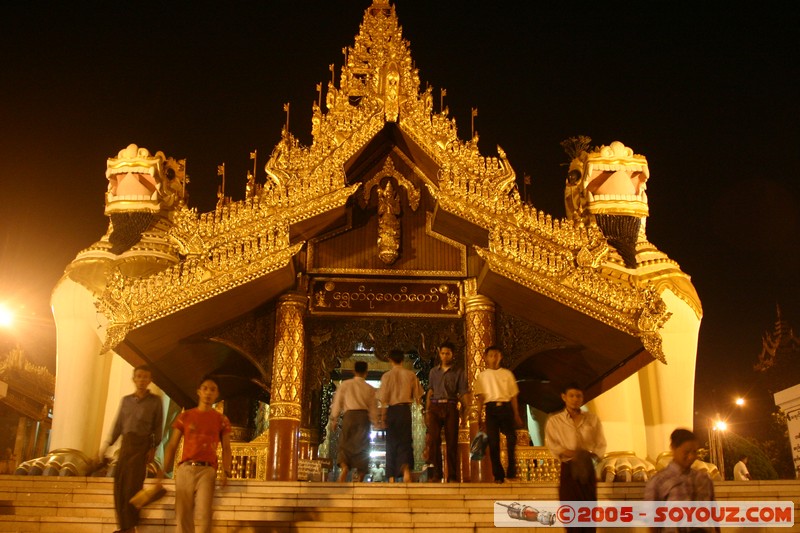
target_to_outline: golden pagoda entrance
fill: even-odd
[[[309,349],[309,358],[315,361],[312,373],[307,380],[309,390],[322,391],[318,402],[314,402],[311,409],[312,427],[315,420],[319,431],[319,457],[330,459],[330,467],[335,470],[339,432],[331,434],[327,431],[332,397],[342,380],[353,377],[353,367],[356,361],[366,361],[369,367],[367,381],[377,389],[380,385],[381,375],[392,367],[386,358],[388,351],[394,348],[402,349],[406,354],[405,367],[417,373],[426,391],[429,370],[436,362],[437,346],[447,339],[463,348],[463,322],[458,319],[387,318],[383,319],[357,318],[309,317],[306,324],[311,345]],[[420,472],[426,463],[423,457],[426,431],[423,410],[418,406],[412,406],[414,451],[415,461],[413,471]],[[372,430],[371,462],[385,464],[385,432]],[[458,364],[463,365],[463,350]]]
[[[693,379],[697,334],[702,311],[689,277],[647,240],[643,221],[649,215],[644,194],[630,200],[639,224],[623,259],[594,216],[631,217],[621,203],[594,195],[588,185],[611,172],[622,182],[642,186],[649,176],[646,159],[619,142],[600,147],[575,146],[571,158],[567,194],[576,201],[561,220],[522,201],[511,161],[498,145],[495,156],[483,153],[476,132],[463,139],[440,95],[438,108],[433,87],[423,84],[391,3],[377,0],[367,9],[353,45],[345,48],[345,60],[312,106],[310,146],[303,146],[290,130],[288,120],[260,175],[255,167],[240,201],[220,194],[214,210],[201,213],[187,204],[185,161],[132,144],[107,161],[106,213],[115,218],[104,236],[77,255],[54,290],[52,300],[58,333],[58,369],[72,378],[56,382],[52,447],[82,450],[88,458],[97,453],[108,412],[114,411],[124,368],[118,360],[152,366],[154,382],[179,408],[194,406],[196,385],[204,374],[221,374],[226,413],[240,430],[237,446],[241,476],[273,480],[298,480],[302,461],[314,461],[323,438],[326,386],[362,348],[381,361],[389,349],[400,347],[430,366],[439,342],[454,341],[470,386],[483,367],[483,350],[494,343],[503,346],[505,364],[516,372],[523,400],[546,411],[558,404],[557,386],[576,380],[609,410],[620,443],[633,442],[642,457],[659,455],[670,429],[692,418],[691,400],[677,402],[664,392]],[[133,167],[159,194],[144,186],[136,201],[117,195],[116,175]],[[482,466],[462,460],[462,479],[485,481]],[[465,446],[479,425],[473,412],[458,441]],[[148,212],[149,225],[139,228],[140,212]],[[86,402],[75,390],[93,394]],[[115,232],[130,234],[121,244]],[[649,363],[671,359],[669,367]]]

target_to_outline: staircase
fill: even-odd
[[[372,532],[401,533],[417,531],[478,532],[499,531],[494,526],[494,501],[557,500],[557,483],[504,483],[427,484],[284,482],[243,481],[234,480],[224,489],[217,489],[214,505],[214,531],[222,533],[321,532]],[[0,532],[112,533],[116,528],[113,506],[113,483],[109,478],[0,476]],[[780,531],[800,531],[800,483],[792,481],[752,482],[717,483],[718,500],[791,500],[795,502],[795,527]],[[167,496],[143,510],[139,533],[164,533],[174,531],[174,487],[172,481],[166,481]],[[598,497],[602,500],[641,500],[643,483],[600,483]],[[563,531],[550,526],[547,531]]]

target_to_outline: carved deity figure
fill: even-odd
[[[400,224],[399,220],[400,210],[400,202],[398,194],[396,193],[391,180],[387,180],[386,185],[378,190],[378,251],[380,259],[388,265],[392,264],[399,256],[400,238]]]

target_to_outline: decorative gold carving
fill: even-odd
[[[379,229],[378,242],[379,256],[383,262],[390,265],[396,260],[399,254],[400,238],[400,228],[399,217],[401,213],[400,198],[394,190],[391,177],[395,179],[400,187],[406,190],[409,205],[413,212],[417,210],[420,200],[420,191],[407,179],[395,169],[391,158],[387,157],[383,166],[376,175],[365,183],[364,192],[361,198],[362,209],[367,206],[372,189],[378,185],[378,219]],[[380,181],[389,176],[384,186],[380,188]]]
[[[533,354],[550,347],[569,345],[569,341],[549,331],[525,321],[515,316],[503,313],[499,307],[496,314],[497,320],[497,330],[498,344],[503,347],[503,360],[508,367],[513,368],[520,362],[519,356]]]
[[[103,352],[113,348],[122,341],[129,331],[263,276],[286,265],[302,247],[302,243],[290,247],[286,241],[282,245],[262,236],[254,235],[249,238],[230,242],[224,247],[217,248],[206,257],[190,259],[147,278],[132,278],[124,276],[117,267],[112,269],[105,291],[97,303],[98,309],[111,319]]]
[[[435,320],[410,318],[396,319],[360,319],[347,321],[347,327],[342,327],[344,323],[341,319],[326,317],[312,317],[307,320],[310,356],[316,363],[309,371],[317,374],[316,386],[320,387],[330,379],[330,372],[339,365],[339,361],[344,360],[351,356],[358,346],[374,350],[374,355],[384,362],[389,351],[394,348],[417,351],[421,359],[432,361],[436,354],[439,344],[448,339],[458,347],[464,345],[464,331],[462,321],[456,318],[444,318]]]
[[[398,258],[400,245],[400,224],[399,220],[400,212],[400,204],[399,197],[393,188],[391,180],[387,180],[386,185],[378,190],[378,253],[379,257],[385,264],[390,265]]]
[[[270,388],[271,377],[268,372],[272,365],[272,354],[275,343],[275,309],[273,305],[260,307],[249,313],[230,322],[218,325],[203,332],[196,337],[207,339],[227,345],[243,355],[247,360],[251,361],[260,372],[251,378],[266,390]]]
[[[45,366],[40,366],[29,362],[23,350],[19,347],[13,347],[0,362],[0,380],[7,384],[6,395],[0,399],[0,403],[4,404],[30,419],[49,424],[50,420],[48,417],[53,405],[53,396],[55,385],[55,376],[50,373]]]
[[[495,306],[493,301],[482,295],[475,294],[465,298],[466,361],[466,375],[469,387],[471,390],[477,377],[485,368],[483,354],[486,347],[495,344]],[[474,401],[470,407],[469,417],[470,423],[478,423],[477,405]],[[470,291],[474,286],[474,281],[467,280]]]
[[[270,405],[270,420],[275,420],[280,419],[291,420],[299,422],[301,419],[301,407],[299,403],[273,402]]]
[[[168,160],[162,152],[151,155],[149,151],[134,144],[119,151],[116,158],[108,158],[106,176],[108,180],[108,187],[106,195],[106,214],[125,212],[149,212],[156,213],[162,210],[176,207],[183,201],[186,181],[185,160],[177,161],[171,158]]]
[[[265,432],[248,443],[231,442],[232,456],[232,477],[235,479],[250,479],[265,480],[268,450],[268,432]],[[218,452],[218,463],[221,464],[221,447]]]
[[[415,187],[412,182],[395,169],[392,159],[387,157],[383,167],[376,173],[374,177],[367,181],[364,186],[364,191],[361,200],[361,206],[365,209],[370,199],[371,190],[386,176],[394,178],[397,182],[406,192],[409,205],[414,212],[418,209],[421,196],[420,190]]]
[[[491,229],[489,249],[475,248],[478,255],[485,260],[491,270],[622,331],[640,338],[654,357],[664,361],[658,330],[669,317],[659,295],[650,287],[618,283],[606,276],[598,269],[579,267],[574,259],[576,251],[584,247],[595,248],[605,239],[596,227],[580,228],[573,234],[573,224],[569,221],[553,221],[546,218],[543,223],[547,231],[537,233],[525,231],[520,227],[510,226]],[[548,242],[539,238],[542,233],[553,238]],[[640,320],[643,310],[647,310],[646,320]],[[648,330],[642,330],[640,325],[647,325]]]
[[[606,250],[606,239],[596,225],[579,220],[558,220],[521,202],[513,169],[499,146],[498,157],[480,155],[477,136],[465,142],[458,137],[455,120],[445,111],[434,113],[431,86],[420,92],[420,79],[397,19],[394,5],[377,1],[367,9],[353,47],[348,47],[338,86],[332,81],[328,84],[325,111],[315,102],[312,111],[312,146],[304,146],[285,128],[265,167],[270,180],[254,197],[202,215],[182,207],[172,214],[174,225],[167,235],[185,258],[168,270],[138,280],[115,274],[98,307],[110,318],[108,348],[117,344],[130,330],[263,275],[287,263],[303,244],[289,245],[289,226],[344,204],[360,184],[346,186],[345,166],[390,122],[394,122],[402,135],[414,143],[439,171],[436,176],[425,176],[412,160],[409,165],[420,176],[440,208],[490,232],[489,248],[477,251],[492,269],[523,285],[633,335],[639,335],[656,357],[662,357],[658,330],[642,331],[637,324],[644,308],[651,314],[658,296],[643,290],[651,283],[672,283],[659,277],[660,267],[649,270],[624,270]],[[669,279],[677,279],[679,296],[699,307],[684,275],[670,262]],[[593,168],[617,164],[618,157],[601,153]],[[664,324],[664,314],[648,318],[647,323]],[[411,159],[398,149],[391,151],[408,164]],[[625,164],[628,171],[646,173],[646,169]],[[665,256],[654,259],[664,266]]]
[[[646,189],[646,183],[650,177],[648,164],[645,157],[634,153],[632,149],[617,140],[608,145],[590,149],[588,144],[592,139],[582,136],[575,145],[566,185],[565,199],[568,219],[579,218],[586,223],[594,221],[593,215],[607,213],[640,217],[648,217],[649,211]],[[609,195],[607,188],[615,189]]]
[[[307,296],[297,293],[288,293],[281,297],[277,310],[276,319],[276,342],[273,357],[272,380],[270,408],[270,420],[277,419],[288,419],[300,421],[301,411],[301,401],[303,397],[303,378],[305,358],[305,338],[303,316],[307,300]]]
[[[518,445],[515,452],[517,465],[517,474],[521,481],[525,481],[533,483],[550,483],[559,481],[561,463],[558,459],[554,458],[547,448],[543,447],[520,446]],[[501,451],[501,460],[507,465],[507,455]]]
[[[459,270],[422,270],[400,269],[395,268],[390,271],[391,275],[396,276],[431,277],[450,277],[467,275],[467,253],[465,245],[433,231],[432,226],[432,215],[429,211],[426,215],[426,221],[425,234],[434,238],[458,249],[460,262]],[[387,275],[387,270],[371,269],[343,268],[324,268],[317,266],[316,255],[316,248],[318,242],[341,234],[351,229],[352,225],[349,221],[346,226],[319,237],[309,240],[307,256],[308,273],[317,274],[350,275]]]
[[[231,441],[236,442],[243,442],[247,441],[250,437],[251,432],[249,428],[241,426],[232,425],[230,435]]]
[[[329,315],[344,314],[348,316],[396,316],[431,317],[458,316],[460,312],[460,287],[458,282],[453,281],[445,282],[441,281],[346,279],[317,278],[311,281],[310,290],[313,296],[310,312],[317,315]]]

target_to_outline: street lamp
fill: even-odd
[[[723,451],[723,440],[724,432],[727,428],[727,425],[724,421],[718,420],[708,429],[709,437],[709,442],[710,460],[717,468],[723,480],[725,479],[725,475]]]
[[[0,303],[0,327],[6,328],[10,328],[14,322],[14,314],[12,310],[8,306],[3,303]]]

